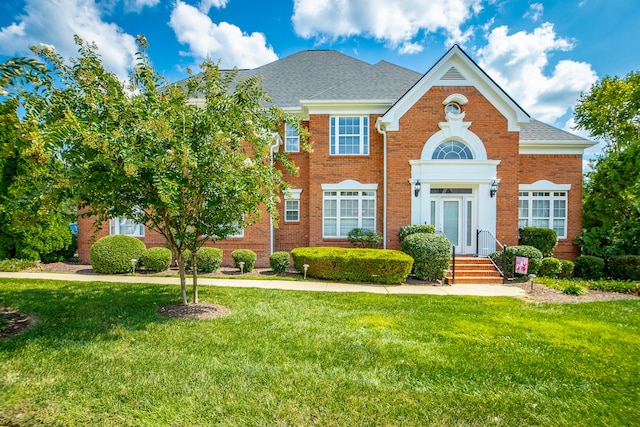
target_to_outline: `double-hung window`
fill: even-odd
[[[284,197],[284,218],[285,222],[300,222],[300,197],[301,189],[286,189]]]
[[[332,116],[330,119],[330,155],[369,155],[369,116]]]
[[[131,219],[118,217],[110,219],[110,234],[113,235],[119,234],[132,236],[139,237],[144,237],[144,224],[140,224]]]
[[[300,152],[300,138],[298,133],[295,128],[294,128],[288,124],[285,124],[285,152]]]
[[[559,238],[567,238],[567,191],[519,191],[519,228],[527,226],[547,228],[554,229],[557,233]]]
[[[363,228],[375,231],[376,217],[376,191],[324,191],[323,196],[323,236],[329,238],[346,238],[351,230],[355,228]]]

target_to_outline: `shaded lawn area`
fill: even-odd
[[[179,301],[179,287],[172,286],[0,279],[0,303],[34,315],[38,324],[22,334],[0,342],[0,423],[21,425],[108,426],[228,426],[497,425],[634,425],[640,417],[640,302],[632,301],[562,305],[536,305],[508,298],[297,292],[272,290],[200,287],[200,299],[232,308],[230,316],[208,320],[165,319],[156,313],[157,307]]]

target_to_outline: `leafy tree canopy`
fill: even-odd
[[[583,225],[585,229],[580,239],[584,252],[589,255],[604,256],[627,254],[640,254],[640,172],[640,72],[632,72],[624,78],[614,77],[606,77],[592,86],[591,90],[581,96],[576,107],[576,121],[581,129],[589,131],[594,137],[605,140],[608,144],[602,156],[591,163],[592,171],[587,174],[583,205]]]
[[[589,131],[594,138],[606,140],[608,149],[618,151],[630,142],[637,138],[640,126],[640,71],[630,73],[624,78],[607,76],[593,85],[590,90],[581,95],[575,109],[575,119],[579,129]]]
[[[191,252],[195,272],[195,251],[208,240],[223,239],[258,221],[263,211],[277,219],[278,196],[286,186],[281,170],[294,175],[297,169],[284,153],[277,152],[277,135],[285,121],[298,129],[304,142],[306,135],[296,118],[288,116],[273,104],[257,78],[237,79],[237,71],[223,71],[210,60],[204,62],[198,75],[189,71],[190,77],[179,84],[169,84],[153,67],[146,53],[147,43],[143,36],[138,38],[138,61],[127,83],[120,82],[114,74],[105,69],[96,46],[76,37],[80,55],[67,63],[50,46],[32,48],[49,71],[37,79],[37,85],[25,86],[18,90],[26,111],[25,119],[38,123],[37,133],[44,143],[57,146],[69,169],[75,192],[85,215],[96,215],[100,221],[115,217],[125,217],[147,224],[165,237],[178,261],[181,278],[183,303],[187,303],[183,253],[188,248]],[[197,282],[194,272],[194,301],[197,302]]]

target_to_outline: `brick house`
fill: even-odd
[[[230,263],[230,251],[239,248],[253,249],[258,255],[257,265],[268,265],[269,254],[274,251],[286,251],[303,246],[349,246],[346,236],[353,227],[371,228],[383,234],[385,248],[399,249],[398,231],[402,225],[431,223],[451,240],[460,254],[474,254],[495,247],[495,239],[507,245],[518,245],[518,228],[527,225],[553,228],[558,232],[559,242],[554,255],[563,259],[574,259],[580,251],[572,242],[581,231],[582,155],[592,142],[533,119],[458,46],[453,46],[425,75],[382,61],[372,65],[334,51],[304,51],[252,70],[241,70],[239,76],[259,75],[264,78],[264,87],[278,106],[301,117],[311,134],[312,153],[301,152],[297,135],[289,128],[283,129],[281,149],[287,151],[300,169],[300,176],[288,179],[294,189],[283,196],[278,227],[273,227],[265,214],[262,222],[246,229],[242,234],[215,244],[225,251],[225,263]],[[159,234],[129,220],[116,218],[107,223],[93,236],[91,217],[79,220],[79,259],[88,263],[91,242],[105,235],[119,233],[137,235],[148,247],[165,245]]]

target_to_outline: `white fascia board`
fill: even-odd
[[[571,184],[556,184],[550,181],[546,180],[540,180],[531,184],[519,184],[519,191],[571,191]]]
[[[399,131],[399,119],[414,105],[419,101],[426,92],[434,86],[474,86],[508,121],[508,131],[519,131],[521,126],[529,122],[530,118],[510,97],[461,51],[459,46],[455,46],[439,60],[437,64],[422,77],[381,119],[383,126],[388,131]],[[465,80],[441,80],[442,76],[453,66],[465,77]]]
[[[410,160],[409,162],[412,168],[412,179],[418,179],[433,183],[437,182],[460,183],[490,183],[497,179],[497,167],[500,163],[500,160]]]
[[[577,141],[573,142],[569,141],[546,141],[541,140],[537,141],[520,141],[519,146],[519,154],[573,154],[582,155],[585,150],[597,144],[595,142],[583,141]]]
[[[370,191],[377,191],[378,184],[363,184],[357,181],[353,180],[345,180],[337,184],[321,184],[322,191],[347,191],[351,190]]]
[[[315,114],[355,115],[384,114],[393,104],[396,100],[300,100],[301,107],[308,115]]]

